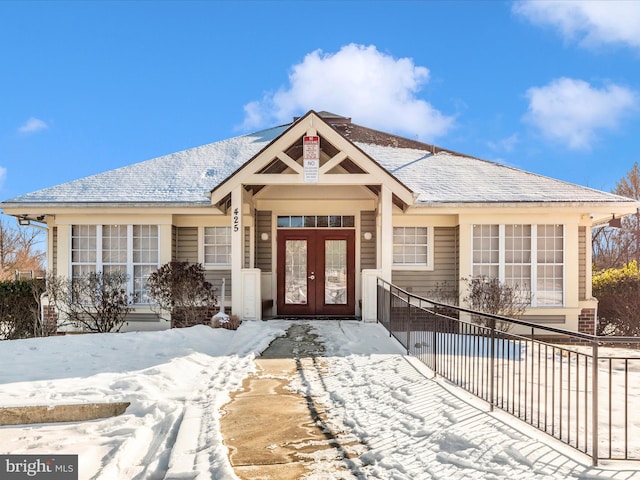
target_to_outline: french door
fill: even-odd
[[[277,235],[277,303],[278,315],[323,316],[337,316],[342,315],[351,316],[355,314],[355,231],[343,229],[338,230],[324,229],[279,229]]]

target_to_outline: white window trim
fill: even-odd
[[[566,246],[567,228],[565,224],[555,224],[562,226],[563,236],[563,258],[562,267],[563,271],[562,286],[562,303],[554,305],[538,305],[537,302],[537,267],[539,266],[537,262],[537,255],[538,251],[537,244],[538,238],[537,231],[538,225],[550,225],[546,223],[542,224],[525,224],[531,226],[531,303],[528,308],[549,309],[566,308],[566,283],[567,279],[566,256],[567,251]],[[506,249],[505,224],[497,224],[499,228],[499,256],[498,271],[500,282],[504,282],[506,262],[505,264]],[[473,262],[474,254],[474,247],[473,224],[470,233],[471,239],[470,243],[471,249],[470,255],[471,263],[471,273],[475,264],[477,263]],[[495,225],[497,223],[478,223],[477,225]]]
[[[230,270],[232,266],[231,261],[227,264],[206,264],[204,260],[205,260],[204,229],[210,227],[225,227],[230,228],[230,225],[208,225],[204,226],[198,226],[198,262],[202,265],[204,270],[219,271],[223,271]]]
[[[434,263],[434,226],[418,225],[393,225],[392,229],[398,227],[404,227],[427,228],[427,264],[396,264],[392,262],[392,271],[434,271],[435,266]],[[393,245],[392,243],[390,253],[393,257]],[[393,237],[393,230],[392,235]]]
[[[73,278],[72,274],[74,265],[94,265],[94,263],[80,262],[73,262],[72,256],[73,254],[73,225],[79,226],[88,225],[96,227],[96,259],[95,266],[97,272],[104,272],[104,265],[102,259],[102,231],[103,225],[110,225],[108,224],[79,224],[69,225],[69,241],[68,256],[69,260],[68,271],[68,278]],[[152,265],[150,264],[133,263],[133,230],[134,224],[127,224],[127,259],[126,264],[127,281],[126,288],[129,296],[132,298],[134,294],[134,265]],[[160,226],[156,224],[147,224],[141,223],[135,225],[151,225],[157,227],[158,235],[158,261],[155,268],[160,268],[159,257],[160,259]],[[149,305],[149,301],[142,303],[135,303],[132,305],[142,306]]]

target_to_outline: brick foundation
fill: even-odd
[[[595,335],[596,331],[595,327],[596,325],[596,310],[592,308],[583,308],[578,318],[578,332],[588,334]]]

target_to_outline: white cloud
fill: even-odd
[[[599,130],[616,128],[622,117],[636,108],[638,104],[637,93],[622,86],[610,84],[601,89],[595,88],[585,81],[567,78],[559,78],[542,87],[533,87],[527,90],[526,96],[529,100],[529,108],[525,119],[536,127],[548,138],[564,142],[572,149],[588,149],[596,139],[596,134]]]
[[[519,142],[519,136],[516,132],[510,136],[496,141],[490,141],[486,144],[492,149],[498,151],[512,152],[516,146]]]
[[[577,40],[583,45],[589,47],[596,47],[605,44],[624,44],[636,49],[640,49],[640,2],[633,0],[524,0],[514,4],[514,12],[525,17],[534,24],[543,25],[550,25],[557,28],[567,40]]]
[[[261,100],[248,103],[244,107],[245,112],[244,129],[266,126],[274,121],[283,123],[290,122],[295,115],[299,115],[309,110],[326,111],[354,118],[353,122],[374,128],[406,134],[425,140],[444,135],[452,128],[454,119],[443,114],[426,101],[416,97],[420,90],[429,80],[429,72],[427,68],[415,65],[411,58],[398,59],[380,52],[374,47],[351,44],[343,47],[336,53],[327,53],[317,50],[305,56],[302,62],[294,66],[289,77],[289,86],[274,93],[265,94]]]
[[[34,117],[30,117],[24,124],[18,128],[18,132],[24,134],[28,134],[33,133],[49,128],[48,124],[42,120]]]

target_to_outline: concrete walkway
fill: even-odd
[[[224,408],[225,413],[221,419],[221,429],[225,444],[228,448],[230,461],[237,476],[244,480],[289,480],[298,479],[309,473],[314,458],[330,456],[334,458],[349,457],[350,445],[341,443],[326,426],[323,420],[323,412],[312,400],[287,389],[288,384],[298,375],[304,375],[304,369],[316,368],[314,358],[322,355],[324,348],[315,335],[310,333],[310,326],[293,323],[285,336],[277,339],[255,361],[259,373],[244,380],[242,390],[233,395],[230,402]],[[345,478],[352,477],[345,467]]]

